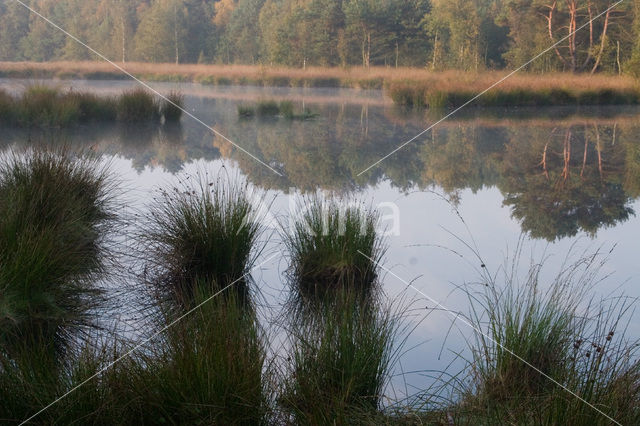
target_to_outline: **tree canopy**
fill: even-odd
[[[528,67],[531,71],[618,72],[625,70],[636,73],[640,63],[640,0],[624,2],[607,12],[614,0],[242,0],[30,0],[25,3],[113,60],[154,62],[272,64],[296,67],[317,66],[413,66],[447,69],[477,70],[519,66],[554,43],[561,41],[557,47]],[[92,54],[16,2],[0,2],[0,61],[88,60]]]

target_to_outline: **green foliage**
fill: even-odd
[[[599,252],[574,262],[565,264],[546,290],[542,290],[542,264],[532,265],[523,283],[512,273],[505,272],[504,285],[500,287],[487,275],[483,293],[469,297],[472,308],[471,319],[476,330],[482,330],[485,334],[477,333],[473,347],[473,382],[459,405],[458,415],[482,423],[527,423],[534,418],[544,424],[609,424],[611,420],[594,410],[594,406],[617,421],[627,425],[638,422],[637,404],[640,399],[639,387],[640,369],[636,356],[637,344],[626,339],[624,322],[631,310],[631,303],[623,297],[599,301],[585,298],[598,279],[598,270],[603,264]],[[504,271],[515,271],[516,268],[507,267]]]
[[[256,112],[258,116],[263,117],[267,117],[276,116],[280,113],[280,109],[278,103],[274,101],[270,100],[259,101],[256,108]]]
[[[374,304],[362,303],[359,295],[347,290],[339,292],[310,317],[293,326],[293,337],[294,341],[291,372],[280,401],[286,411],[292,415],[297,424],[354,424],[371,422],[381,406],[384,388],[393,360],[393,345],[397,330],[397,321],[386,311],[379,312]]]
[[[502,88],[496,87],[474,101],[470,106],[486,107],[507,106],[530,106],[607,105],[635,105],[640,103],[640,91],[633,89],[612,89],[574,90],[554,88],[550,89]],[[418,82],[394,82],[389,85],[387,90],[394,103],[402,106],[425,107],[435,109],[460,107],[477,95],[473,91],[458,88],[442,89]]]
[[[167,96],[167,100],[163,100],[160,107],[160,115],[164,117],[166,123],[175,123],[179,122],[183,112],[184,102],[184,97],[180,92],[171,91]]]
[[[74,333],[94,323],[92,311],[99,301],[100,292],[92,283],[103,271],[104,233],[113,218],[110,202],[110,186],[107,172],[92,159],[73,158],[63,152],[35,151],[22,155],[14,154],[4,158],[0,167],[0,264],[0,342],[2,355],[9,355],[18,342],[36,342],[57,350],[65,349]]]
[[[242,118],[250,118],[254,116],[256,112],[254,108],[249,106],[239,105],[238,108],[238,115]]]
[[[118,99],[118,110],[117,114],[118,120],[127,123],[132,123],[153,122],[159,120],[160,114],[158,104],[152,94],[140,88],[131,90],[120,95]]]
[[[126,392],[124,396],[130,398],[131,404],[127,407],[128,415],[132,422],[137,418],[145,424],[165,423],[170,424],[267,424],[270,392],[265,374],[266,347],[264,338],[254,315],[241,306],[232,294],[207,300],[212,296],[211,290],[201,287],[204,291],[195,295],[194,304],[205,302],[197,311],[166,331],[164,341],[159,343],[150,352],[141,354],[131,363],[124,376]],[[174,317],[167,317],[164,322],[172,321]]]
[[[335,200],[323,200],[318,197],[308,197],[301,206],[302,210],[291,231],[283,235],[291,256],[290,279],[293,298],[302,301],[310,301],[330,295],[334,292],[346,289],[365,297],[373,296],[376,290],[377,278],[377,264],[381,259],[385,250],[383,243],[376,229],[378,214],[361,206],[345,205]]]
[[[190,177],[186,177],[187,183],[169,192],[163,191],[159,200],[152,208],[147,228],[141,237],[145,240],[145,252],[148,257],[150,280],[159,298],[181,306],[192,306],[194,296],[201,285],[209,288],[211,293],[221,290],[234,282],[229,292],[237,293],[241,299],[248,300],[250,290],[248,274],[261,250],[257,245],[261,232],[256,209],[249,197],[249,186],[226,182],[222,177],[211,181],[206,174],[197,176],[198,182],[190,183]]]

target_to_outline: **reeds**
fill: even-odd
[[[365,297],[374,295],[377,285],[377,264],[381,259],[385,251],[383,241],[376,229],[378,215],[375,211],[359,205],[347,205],[334,199],[324,200],[319,197],[308,197],[301,206],[302,211],[290,231],[283,236],[291,257],[291,264],[289,275],[292,296],[299,301],[311,301],[341,289],[347,289],[358,293]]]
[[[96,318],[103,311],[104,293],[95,283],[105,274],[109,250],[106,240],[115,223],[113,200],[113,182],[107,170],[96,158],[75,156],[63,150],[56,151],[39,150],[5,155],[0,163],[0,300],[0,419],[19,423],[86,378],[85,373],[97,371],[103,358],[91,351],[82,350],[99,328]],[[38,420],[45,423],[58,422],[66,423],[84,416],[99,423],[106,401],[98,394],[107,390],[88,387],[68,401],[64,401]]]
[[[261,250],[258,241],[262,231],[255,206],[249,198],[249,187],[245,184],[235,184],[219,177],[214,180],[208,180],[207,175],[199,175],[193,181],[188,176],[182,185],[170,191],[162,191],[161,196],[152,208],[149,218],[149,225],[142,236],[145,241],[149,262],[149,278],[163,299],[174,301],[181,305],[189,306],[197,288],[203,286],[215,292],[234,282],[232,291],[240,295],[239,299],[248,298],[250,278],[248,274]]]
[[[613,87],[593,88],[586,87],[578,88],[570,88],[562,86],[546,88],[539,87],[515,86],[504,87],[496,87],[471,102],[469,106],[486,107],[518,106],[539,107],[548,106],[631,105],[640,104],[640,90],[634,87],[612,88]],[[470,101],[486,88],[479,87],[476,91],[468,87],[452,87],[448,89],[444,89],[431,82],[414,82],[395,82],[388,85],[387,92],[394,102],[399,105],[415,107],[427,107],[431,109],[452,108],[460,107]]]
[[[167,96],[170,101],[156,102],[151,94],[141,89],[137,89],[126,92],[116,97],[107,96],[103,97],[90,93],[76,91],[72,90],[64,91],[57,88],[40,85],[33,85],[26,88],[20,96],[12,96],[4,91],[0,91],[0,123],[23,127],[67,127],[78,123],[95,122],[151,123],[159,121],[160,117],[164,117],[166,123],[179,122],[182,113],[183,97],[179,92],[172,92]]]
[[[118,100],[118,120],[127,123],[133,123],[154,122],[159,120],[160,116],[160,106],[151,94],[142,89],[133,89],[122,94]]]

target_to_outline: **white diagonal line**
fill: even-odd
[[[33,9],[20,0],[13,0],[15,1],[45,21],[49,24],[69,37],[129,77],[165,101],[182,111],[182,112],[196,121],[246,154],[256,161],[263,165],[280,177],[282,174],[230,139],[182,107],[178,105],[152,87],[147,83],[139,79],[125,69],[109,59],[102,54],[91,47],[53,22],[49,19]]]
[[[373,262],[386,272],[390,274],[423,296],[443,310],[447,312],[453,316],[454,320],[460,320],[475,331],[483,336],[531,368],[581,401],[617,425],[621,426],[623,425],[569,389],[565,386],[524,359],[489,336],[466,319],[463,315],[458,312],[450,310],[434,299],[419,289],[376,261],[359,250],[358,251],[361,255]]]
[[[135,351],[170,328],[189,315],[228,289],[236,283],[249,275],[251,271],[249,271],[222,289],[200,303],[182,315],[171,322],[149,337],[145,339],[124,354],[108,364],[100,370],[71,389],[31,416],[20,423],[20,425],[23,425],[30,421],[87,383],[110,368],[117,363],[130,355]],[[258,268],[266,264],[281,253],[276,253],[252,269]]]
[[[491,85],[463,104],[452,111],[418,134],[400,145],[388,154],[357,174],[359,176],[376,166],[427,132],[476,100],[492,89],[497,86],[548,52],[553,49],[573,35],[587,26],[611,10],[624,1],[625,0],[620,0],[575,30],[535,56],[531,59],[502,78]]]

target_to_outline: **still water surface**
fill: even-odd
[[[453,312],[469,313],[467,297],[458,287],[476,282],[484,270],[499,275],[506,258],[514,255],[523,234],[521,272],[523,278],[530,260],[546,259],[544,278],[551,279],[569,252],[575,260],[582,252],[599,250],[608,255],[596,293],[604,296],[618,292],[640,297],[640,267],[638,261],[640,222],[635,213],[640,211],[640,108],[572,108],[471,110],[449,119],[363,175],[359,173],[439,118],[435,113],[404,111],[393,106],[380,92],[337,89],[296,89],[154,84],[162,93],[177,88],[186,95],[186,109],[281,173],[280,177],[195,121],[184,116],[179,127],[153,127],[85,126],[48,132],[1,129],[0,148],[4,151],[54,138],[78,149],[89,149],[102,153],[125,188],[127,214],[144,212],[159,187],[170,187],[186,175],[206,170],[213,175],[221,171],[239,179],[246,179],[267,193],[270,217],[287,224],[290,209],[302,195],[322,190],[381,207],[382,215],[398,214],[382,224],[394,232],[387,237],[388,247],[383,266],[394,273],[382,272],[383,287],[389,301],[412,301],[407,320],[411,331],[387,395],[396,398],[433,384],[432,372],[446,369],[455,374],[470,356],[464,340],[473,334],[463,322],[452,323],[452,313],[434,308],[433,298]],[[261,309],[264,323],[275,343],[285,339],[276,319],[287,296],[286,277],[287,260],[277,232],[272,232],[262,259],[284,252],[254,273],[263,301]],[[238,105],[254,105],[262,99],[292,100],[299,111],[306,107],[318,115],[314,120],[239,119]],[[124,82],[45,81],[50,85],[115,94],[134,85]],[[0,80],[0,87],[15,91],[24,89],[26,81]],[[629,333],[640,338],[640,325],[634,318]],[[273,344],[273,352],[283,356],[281,343]],[[408,282],[428,297],[407,286]]]

